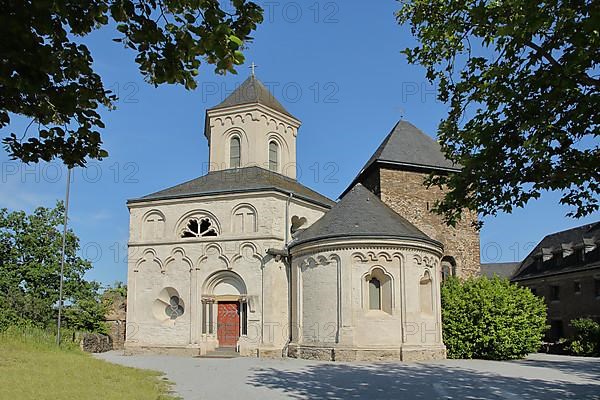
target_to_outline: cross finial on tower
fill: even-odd
[[[257,66],[253,61],[250,66],[251,72],[251,74],[254,78],[255,74],[255,69]]]

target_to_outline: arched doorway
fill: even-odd
[[[239,337],[247,334],[247,291],[246,286],[242,278],[233,271],[223,270],[212,274],[206,281],[203,287],[203,308],[203,332],[213,336],[216,332],[216,337],[219,347],[228,348],[237,348]],[[214,315],[216,315],[216,321],[214,321]]]

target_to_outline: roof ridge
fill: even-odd
[[[568,232],[586,229],[584,230],[588,231],[592,228],[596,226],[594,225],[600,224],[600,219],[599,221],[588,223],[575,227],[563,230],[550,233],[544,236],[542,240],[548,237],[550,237],[562,234]]]

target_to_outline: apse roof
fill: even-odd
[[[409,238],[438,243],[434,241],[408,221],[382,202],[379,198],[359,183],[352,188],[347,194],[343,196],[337,204],[322,217],[309,227],[296,235],[292,246],[309,241],[328,238],[367,237],[390,238]]]

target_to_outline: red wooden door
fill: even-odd
[[[218,305],[217,328],[217,336],[220,347],[236,347],[239,336],[240,324],[239,302],[219,302]]]

